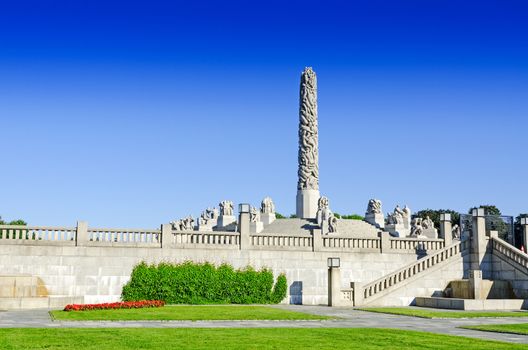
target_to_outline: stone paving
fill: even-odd
[[[332,308],[324,306],[306,306],[280,305],[275,307],[290,310],[322,315],[339,317],[339,319],[324,321],[53,321],[50,317],[48,311],[43,309],[33,310],[0,311],[0,328],[107,328],[111,327],[146,328],[271,328],[281,327],[304,328],[393,328],[408,330],[424,331],[436,333],[510,342],[528,344],[528,336],[478,331],[456,328],[462,326],[490,324],[528,323],[528,318],[484,318],[462,319],[429,319],[367,312],[345,308]]]

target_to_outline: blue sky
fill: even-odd
[[[298,89],[300,73],[305,66],[312,66],[319,76],[320,180],[321,193],[328,196],[333,210],[340,213],[364,213],[369,197],[382,199],[385,213],[399,203],[415,210],[426,208],[449,208],[462,211],[479,204],[494,204],[511,216],[528,210],[526,135],[528,128],[528,41],[527,10],[522,1],[355,1],[177,2],[19,1],[0,5],[0,146],[3,169],[0,176],[0,215],[7,220],[22,218],[34,225],[74,225],[77,219],[87,220],[91,226],[152,227],[189,214],[194,215],[224,199],[255,204],[268,195],[274,199],[279,213],[295,213],[297,154]]]

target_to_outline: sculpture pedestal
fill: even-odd
[[[400,224],[388,224],[385,226],[385,230],[389,232],[393,237],[406,237],[410,235],[410,229],[406,228],[404,223]]]
[[[207,232],[208,231],[213,231],[213,225],[209,222],[205,224],[198,224],[197,229],[199,231]]]
[[[268,225],[275,221],[276,220],[276,216],[275,213],[263,213],[259,216],[261,216],[261,221],[264,225]]]
[[[365,219],[365,221],[377,227],[378,228],[383,229],[385,225],[385,222],[384,215],[380,213],[378,214],[366,214]]]
[[[317,214],[318,206],[318,201],[320,197],[320,194],[318,190],[298,190],[296,198],[296,214],[298,218],[305,219],[315,219]]]
[[[260,221],[258,222],[251,222],[250,225],[250,233],[259,233],[264,229],[264,225],[262,221],[261,223]]]
[[[438,234],[437,229],[432,228],[430,229],[423,229],[422,232],[421,236],[431,239],[436,239],[438,238]]]
[[[236,217],[234,216],[224,216],[222,215],[218,217],[217,226],[218,229],[220,229],[229,225],[236,222]]]

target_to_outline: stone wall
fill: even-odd
[[[29,275],[41,278],[50,295],[63,296],[84,296],[87,303],[119,300],[122,286],[128,281],[133,266],[143,260],[152,263],[164,261],[179,262],[190,260],[197,262],[209,261],[218,264],[225,262],[238,268],[250,265],[256,268],[267,267],[272,268],[275,274],[285,272],[293,295],[284,302],[311,304],[327,304],[327,257],[340,257],[342,269],[342,287],[348,287],[350,281],[362,281],[367,282],[382,276],[417,259],[417,254],[402,253],[402,254],[347,252],[319,252],[284,250],[257,250],[190,248],[172,248],[98,247],[15,245],[0,245],[0,268],[3,275]]]

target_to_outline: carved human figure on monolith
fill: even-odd
[[[296,213],[299,218],[308,219],[312,219],[316,217],[317,211],[317,202],[319,198],[319,180],[318,157],[318,141],[317,80],[316,75],[311,67],[306,67],[301,76],[300,91],[299,124],[299,139],[297,201]]]

